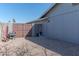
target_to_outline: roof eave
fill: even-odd
[[[39,18],[44,18],[44,17],[51,9],[55,7],[57,3],[54,3],[54,5],[49,7]]]
[[[46,18],[43,18],[33,21],[26,23],[29,24],[33,24],[31,23],[40,24],[48,22],[48,18],[47,20],[48,17],[44,17]]]

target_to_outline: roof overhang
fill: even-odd
[[[51,6],[38,18],[44,18],[46,14],[47,14],[59,3],[55,3],[51,4]]]
[[[48,21],[48,17],[45,17],[46,14],[50,12],[49,11],[57,5],[57,3],[55,3],[49,7],[41,16],[41,18],[40,16],[37,20],[26,23],[29,24],[41,24],[49,22]]]
[[[29,24],[34,24],[32,23],[37,24],[41,24],[49,22],[48,21],[48,17],[44,17],[46,18],[43,18],[33,21],[26,23]]]

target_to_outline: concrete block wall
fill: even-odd
[[[16,32],[16,37],[20,37],[31,36],[32,34],[32,25],[30,24],[25,24],[15,23],[17,24],[13,24],[13,31]]]

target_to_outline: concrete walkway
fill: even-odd
[[[17,38],[14,40],[10,40],[7,42],[0,42],[0,55],[5,56],[5,55],[8,56],[73,56],[77,55],[75,56],[79,55],[79,45],[68,42],[63,41],[54,39],[48,39],[44,37],[29,37],[25,39],[23,38]]]
[[[29,38],[29,41],[34,43],[38,45],[40,45],[36,47],[42,46],[40,47],[43,47],[43,50],[45,54],[46,55],[51,56],[49,55],[54,56],[52,55],[57,56],[61,56],[59,55],[66,56],[79,56],[79,45],[77,44],[72,43],[68,42],[55,39],[48,39],[44,37],[38,37],[40,38],[36,37],[31,37],[33,38]],[[41,52],[41,50],[39,49],[37,50]],[[40,53],[36,54],[39,55],[39,54]],[[40,55],[42,55],[41,53]]]

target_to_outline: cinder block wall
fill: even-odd
[[[16,37],[20,37],[31,36],[32,34],[32,24],[24,24],[20,23],[16,23],[14,24],[13,25],[13,31],[16,32]]]

